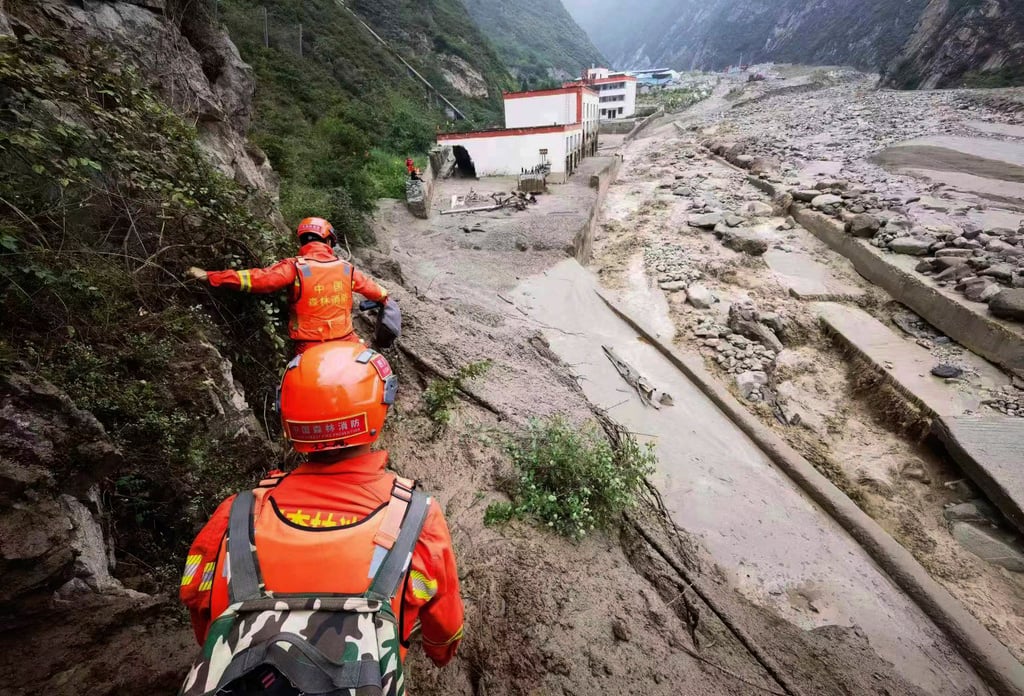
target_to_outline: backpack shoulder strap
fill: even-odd
[[[409,482],[405,479],[396,479],[388,509],[389,514],[392,507],[400,507],[404,513],[404,520],[400,520],[400,526],[397,536],[388,550],[375,574],[367,595],[372,598],[389,600],[394,597],[410,563],[413,551],[421,533],[429,508],[430,498],[425,492],[416,489],[399,488],[399,481]],[[407,494],[409,499],[398,497]],[[388,521],[386,517],[382,528]]]
[[[252,491],[243,491],[236,496],[230,511],[227,545],[228,562],[228,588],[229,600],[231,604],[247,600],[262,597],[259,565],[252,536],[253,516],[255,505],[255,497]]]

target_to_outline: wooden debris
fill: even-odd
[[[631,366],[619,357],[610,346],[601,346],[604,352],[620,374],[637,392],[644,404],[660,410],[661,405],[672,406],[675,402],[670,395],[657,389],[645,378]]]

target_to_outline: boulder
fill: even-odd
[[[972,256],[973,251],[969,249],[955,248],[942,248],[935,253],[937,257],[968,258]]]
[[[832,194],[823,194],[814,198],[811,202],[812,208],[821,209],[831,206],[841,204],[843,199],[840,196]]]
[[[406,179],[406,199],[408,211],[416,217],[423,219],[427,219],[429,214],[427,201],[428,195],[426,183],[421,180]]]
[[[819,190],[794,190],[790,192],[794,200],[809,203],[821,195]]]
[[[1014,288],[1010,289],[1005,289],[989,301],[989,311],[995,316],[1000,318],[1012,320],[1020,322],[1024,322],[1024,288]]]
[[[745,337],[749,339],[757,341],[777,354],[782,352],[784,348],[781,342],[773,330],[760,322],[760,315],[752,303],[744,302],[731,305],[729,309],[728,327],[740,335],[734,337],[738,339]]]
[[[1024,573],[1024,551],[1018,543],[1011,536],[989,525],[984,526],[969,522],[954,522],[951,527],[951,532],[954,538],[966,549],[983,560],[1016,573]]]
[[[737,227],[741,225],[745,222],[745,218],[737,215],[728,215],[725,219],[725,224],[731,227]]]
[[[996,264],[985,269],[980,272],[980,275],[992,277],[998,280],[1009,283],[1011,281],[1015,268],[1007,264]]]
[[[659,284],[659,287],[666,292],[678,292],[686,289],[686,285],[685,281],[667,281]]]
[[[760,234],[749,229],[743,228],[727,228],[721,231],[721,236],[723,245],[735,251],[755,256],[761,256],[768,250],[769,240]]]
[[[700,283],[695,283],[686,288],[687,301],[696,308],[701,309],[708,309],[713,304],[718,301],[717,298],[707,287]]]
[[[924,256],[928,254],[934,241],[933,239],[925,239],[914,237],[898,237],[889,242],[889,249],[895,253],[916,256]]]
[[[966,277],[974,275],[975,271],[966,263],[959,263],[955,264],[951,264],[935,276],[935,280],[940,281],[958,281]],[[941,261],[936,259],[935,262]]]
[[[963,284],[962,291],[967,299],[976,302],[984,302],[999,292],[1000,286],[990,278],[977,277],[965,280]]]
[[[744,398],[749,398],[753,392],[768,384],[768,375],[762,371],[750,371],[741,373],[736,376],[736,382],[740,392]]]
[[[854,217],[849,224],[849,231],[853,236],[863,238],[869,238],[874,236],[877,231],[881,228],[881,222],[873,216],[865,213],[854,215]]]
[[[750,201],[741,206],[739,213],[747,217],[770,217],[773,213],[773,207],[760,201]]]
[[[695,227],[705,229],[712,229],[723,222],[725,215],[722,213],[706,213],[708,214],[693,215],[688,219],[688,223],[691,227]]]
[[[792,195],[786,192],[779,192],[772,197],[772,215],[774,216],[781,217],[787,215],[794,201],[794,199]]]

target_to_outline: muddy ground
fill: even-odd
[[[577,421],[599,416],[584,396],[572,366],[555,358],[545,337],[564,333],[559,327],[529,315],[517,301],[517,288],[565,261],[565,250],[586,218],[579,207],[593,201],[586,170],[527,212],[437,216],[428,221],[411,220],[401,206],[385,207],[379,216],[380,247],[403,265],[405,312],[411,318],[398,364],[403,374],[415,370],[421,387],[435,370],[450,374],[460,365],[485,358],[495,361],[490,373],[469,385],[473,395],[460,405],[457,418],[439,440],[431,440],[431,423],[401,407],[389,443],[399,467],[423,480],[444,501],[453,530],[468,607],[466,641],[454,667],[440,673],[414,658],[414,688],[417,693],[786,693],[923,693],[897,675],[856,626],[826,626],[806,631],[747,600],[715,565],[696,537],[669,522],[654,493],[621,532],[575,544],[519,523],[495,530],[482,525],[486,504],[501,497],[496,483],[509,464],[497,444],[501,433],[515,432],[530,417],[562,412]],[[451,195],[503,189],[509,182],[488,179],[482,182],[445,182],[436,201],[446,208]],[[417,397],[403,390],[405,404]]]
[[[979,497],[948,458],[921,440],[913,407],[897,394],[879,389],[879,382],[821,329],[815,310],[816,301],[833,300],[862,309],[891,326],[907,312],[854,273],[851,266],[772,207],[773,201],[747,182],[746,173],[713,158],[700,144],[708,133],[767,134],[752,145],[753,152],[776,156],[785,152],[805,176],[870,173],[872,186],[893,186],[897,196],[911,196],[922,183],[883,171],[866,160],[881,146],[928,131],[959,132],[959,119],[976,119],[979,115],[957,105],[971,102],[962,95],[865,93],[863,83],[784,95],[731,109],[723,101],[682,116],[686,130],[667,124],[624,148],[625,165],[606,202],[606,218],[595,247],[595,266],[605,286],[637,292],[637,285],[666,289],[669,322],[679,348],[701,352],[710,368],[757,414],[832,479],[903,544],[1019,658],[1024,654],[1024,577],[978,558],[952,538],[947,508]],[[731,345],[713,330],[728,325],[727,307],[743,301],[752,302],[762,314],[777,315],[782,351],[732,358]],[[983,412],[982,401],[1011,380],[954,343],[925,341],[936,362],[958,365],[967,371],[956,385],[961,397]],[[817,135],[828,128],[811,128],[805,109],[813,104],[825,115],[855,110],[864,139],[851,151],[849,134]],[[764,240],[766,252],[729,240],[728,223],[713,231],[688,225],[692,215],[713,210],[737,213],[736,226]],[[688,302],[686,288],[697,281],[716,299],[708,309],[698,309]],[[878,121],[880,105],[895,101],[916,106]],[[753,371],[768,378],[746,393],[741,381]],[[937,194],[950,201],[966,194],[944,190]],[[977,215],[996,213],[982,205]],[[859,107],[853,97],[866,96]],[[746,214],[754,206],[762,215]]]

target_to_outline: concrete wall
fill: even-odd
[[[582,147],[582,127],[576,127],[558,131],[527,134],[513,134],[497,131],[492,134],[455,134],[439,137],[439,144],[453,147],[459,145],[465,148],[474,162],[478,176],[518,176],[523,169],[532,169],[541,163],[540,149],[547,149],[547,161],[551,166],[549,180],[555,183],[563,182],[567,179],[566,158],[574,147]]]
[[[625,139],[626,143],[634,139],[654,121],[664,115],[664,109],[659,107],[659,108],[649,115],[642,119],[636,122],[634,127],[628,134]]]
[[[527,97],[506,97],[504,101],[505,128],[525,128],[543,126],[572,124],[577,122],[577,93],[573,92]]]
[[[607,161],[590,179],[589,186],[597,190],[597,195],[586,224],[578,232],[574,240],[575,257],[582,264],[587,264],[591,257],[593,249],[593,242],[602,207],[610,185],[615,181],[623,160],[621,155],[613,155],[615,156],[600,158]]]
[[[900,257],[891,260],[883,257],[881,252],[863,241],[846,235],[842,224],[821,214],[798,205],[793,207],[793,215],[799,223],[832,248],[851,261],[859,273],[907,306],[944,333],[974,352],[1018,375],[1024,376],[1024,332],[1019,325],[1004,321],[983,313],[986,306],[969,302],[961,296],[931,285],[914,271],[909,257],[901,257],[907,268],[899,267]]]

